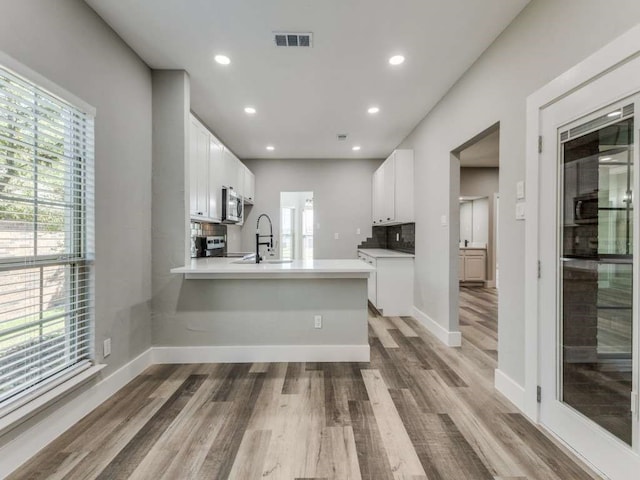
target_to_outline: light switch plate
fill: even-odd
[[[356,235],[360,235],[361,234],[361,230],[362,229],[358,228],[356,230]]]
[[[442,215],[441,218],[441,226],[446,227],[448,224],[447,217],[446,215]]]
[[[525,202],[517,202],[516,205],[516,220],[525,220],[525,213],[526,209],[525,206]]]
[[[520,200],[525,198],[525,182],[523,181],[518,181],[516,184],[516,198]]]

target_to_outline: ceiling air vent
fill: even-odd
[[[275,42],[276,46],[281,47],[312,47],[312,33],[299,33],[279,32],[274,33]]]
[[[337,134],[337,137],[338,141],[345,141],[347,138],[347,134]]]

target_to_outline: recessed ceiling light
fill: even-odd
[[[256,113],[256,109],[253,107],[252,107],[249,106],[244,108],[245,113],[252,115]]]
[[[266,150],[270,151],[274,151],[275,149],[275,147],[271,145],[267,145],[269,146],[266,146]]]
[[[405,60],[405,57],[401,55],[394,55],[396,56],[392,56],[389,60],[389,63],[392,65],[398,65],[402,64]]]
[[[214,60],[218,63],[222,65],[227,65],[231,63],[230,58],[224,55],[216,55],[214,58]]]
[[[369,107],[368,112],[370,114],[374,114],[378,113],[380,109],[378,108],[380,107]]]
[[[614,112],[610,113],[609,112],[608,117],[614,117],[619,116],[623,113],[620,111],[616,111]]]
[[[362,148],[361,147],[356,145],[357,146],[353,146],[352,149],[354,151],[358,151]]]

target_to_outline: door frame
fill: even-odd
[[[541,116],[543,110],[604,75],[640,57],[640,24],[622,35],[577,65],[529,96],[527,100],[526,129],[526,177],[528,201],[526,207],[525,240],[525,339],[525,392],[522,410],[533,422],[540,423],[540,411],[537,399],[537,388],[540,383],[540,325],[538,319],[539,286],[538,282],[540,250],[539,229],[540,172],[539,167],[539,139],[542,131]],[[545,138],[542,148],[555,150],[557,146],[557,139]],[[637,461],[640,466],[640,455],[636,458],[630,457],[630,461]],[[546,274],[542,265],[542,276]]]

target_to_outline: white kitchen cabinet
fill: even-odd
[[[223,154],[224,146],[211,134],[209,140],[209,217],[215,222],[220,222],[222,218],[222,173],[224,170],[224,158]]]
[[[382,223],[383,211],[384,182],[383,176],[384,172],[383,168],[379,168],[373,173],[372,184],[372,217],[374,225],[379,225]]]
[[[465,249],[460,249],[459,258],[460,263],[459,270],[459,282],[486,282],[486,264],[487,260],[486,249],[479,249],[467,248]]]
[[[412,255],[405,255],[395,252],[388,257],[383,253],[368,253],[360,249],[357,256],[377,269],[371,273],[368,282],[368,300],[385,316],[407,316],[412,314],[413,298],[413,291],[414,259]]]
[[[239,191],[238,179],[240,175],[238,171],[240,162],[234,154],[229,150],[225,147],[223,151],[224,161],[224,168],[223,173],[222,184],[224,187],[231,188],[237,191]]]
[[[209,169],[209,143],[208,132],[204,126],[192,116],[190,128],[189,168],[190,188],[190,217],[205,220],[209,218],[209,187],[208,183]]]
[[[413,150],[401,149],[393,152],[374,173],[372,183],[372,219],[374,225],[389,225],[414,222],[413,176]]]
[[[247,168],[249,167],[244,166],[244,190],[243,195],[245,203],[253,204],[255,200],[255,175]]]
[[[240,196],[249,195],[250,203],[254,202],[255,182],[255,175],[200,122],[193,114],[190,122],[189,165],[189,182],[190,216],[192,220],[216,223],[222,221],[222,189],[229,187],[234,189]],[[237,225],[244,224],[242,219]]]
[[[383,169],[382,202],[381,215],[383,223],[390,223],[395,222],[396,214],[395,206],[396,196],[395,171],[396,169],[396,156],[394,152],[383,165]]]

